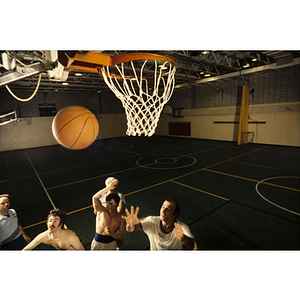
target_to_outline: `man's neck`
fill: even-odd
[[[53,232],[49,232],[49,235],[54,238],[59,238],[60,237],[62,233],[62,229],[60,227],[57,231]]]
[[[5,216],[9,216],[8,209],[6,210],[2,210],[0,211],[0,215]]]
[[[164,232],[168,233],[172,231],[174,227],[174,223],[173,222],[168,224],[169,223],[167,223],[163,221],[161,221],[161,226]]]
[[[116,211],[109,211],[108,209],[108,212],[109,216],[113,218],[114,217],[119,213]]]

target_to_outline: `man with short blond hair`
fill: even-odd
[[[10,198],[9,194],[2,194],[0,197],[0,250],[20,250],[24,248],[31,240],[25,233],[18,219],[17,213],[14,209],[10,209]]]

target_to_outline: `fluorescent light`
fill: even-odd
[[[63,82],[62,85],[68,85],[68,83],[67,82]]]
[[[212,75],[208,73],[207,73],[206,72],[205,77],[208,77]]]
[[[175,89],[178,88],[182,87],[182,85],[180,84],[176,85],[175,84]]]
[[[75,76],[82,76],[82,74],[80,73],[75,73]]]
[[[168,68],[164,65],[160,65],[159,68],[162,68],[160,69],[164,70]]]

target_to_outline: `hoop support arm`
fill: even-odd
[[[111,56],[105,54],[90,52],[91,51],[81,53],[76,51],[58,51],[58,59],[61,64],[66,68],[94,72],[99,72],[99,68],[103,66],[113,66],[118,64],[135,60],[145,60],[149,59],[155,60],[168,61],[172,62],[177,69],[177,63],[173,60],[165,56],[155,54],[145,53],[129,53]]]

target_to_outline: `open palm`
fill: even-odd
[[[129,214],[129,210],[126,208],[125,210],[126,216],[122,216],[122,218],[126,220],[126,221],[129,226],[133,226],[139,224],[140,221],[138,217],[139,207],[135,208],[137,209],[135,211],[133,206],[131,206],[131,211]]]

